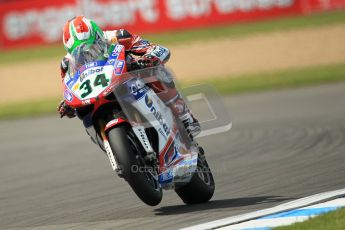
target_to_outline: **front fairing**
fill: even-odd
[[[102,102],[102,99],[109,94],[114,83],[120,76],[122,73],[126,72],[124,47],[117,44],[110,47],[110,51],[106,58],[102,57],[90,62],[80,65],[72,61],[72,63],[63,81],[64,99],[68,105],[74,108],[78,108],[87,105],[94,104],[98,102]]]

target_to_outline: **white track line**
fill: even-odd
[[[269,229],[280,226],[289,225],[297,222],[301,222],[317,216],[337,209],[345,206],[345,198],[343,197],[337,199],[325,202],[320,203],[316,205],[307,206],[302,208],[283,212],[269,216],[267,216],[260,218],[243,222],[242,223],[234,224],[219,228],[219,230],[233,230],[254,229],[258,229],[262,228],[265,229]]]
[[[252,220],[248,222],[244,222],[240,224],[230,225],[225,227],[217,228],[219,230],[235,230],[252,229],[256,229],[254,228],[261,229],[265,229],[289,225],[293,223],[302,222],[307,220],[311,218],[312,217],[304,216],[298,216],[300,217],[295,217],[283,218],[267,220],[264,221]]]
[[[193,226],[182,229],[185,230],[194,230],[213,229],[218,228],[251,220],[261,217],[285,211],[287,211],[315,204],[322,202],[340,197],[345,195],[345,189],[341,189],[333,191],[322,193],[314,195],[299,199],[270,208],[257,211],[249,213],[222,219]]]

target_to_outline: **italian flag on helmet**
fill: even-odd
[[[78,16],[74,18],[73,18],[67,22],[64,26],[63,31],[63,42],[64,46],[68,53],[72,53],[74,49],[82,44],[87,44],[91,45],[92,44],[99,39],[105,40],[104,39],[104,37],[103,32],[97,24],[91,20],[86,18],[83,16]]]

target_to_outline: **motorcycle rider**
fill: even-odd
[[[61,69],[61,77],[64,78],[72,57],[71,55],[74,50],[82,45],[91,45],[97,43],[96,45],[105,46],[100,48],[106,50],[111,43],[119,43],[125,47],[126,59],[126,64],[128,71],[134,70],[142,68],[152,67],[165,64],[170,59],[170,51],[166,48],[143,39],[139,36],[123,29],[108,31],[102,31],[98,25],[93,21],[82,16],[77,16],[67,21],[63,28],[63,44],[67,52],[66,56],[62,59],[60,67]],[[185,102],[176,89],[172,77],[165,77],[164,79],[148,84],[157,94],[164,103],[170,107],[175,116],[179,117],[185,126],[188,133],[195,137],[195,136],[201,132],[200,126],[198,120],[194,118],[191,112],[188,108]],[[58,111],[61,117],[65,116],[72,118],[76,116],[76,111],[70,107],[62,100],[58,107]],[[161,94],[162,88],[160,84],[164,85],[165,92]]]

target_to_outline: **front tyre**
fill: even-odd
[[[122,126],[118,126],[108,131],[108,137],[109,143],[125,180],[126,180],[136,194],[142,201],[148,205],[153,206],[157,205],[161,202],[162,198],[162,191],[161,187],[158,182],[158,178],[155,169],[155,167],[151,165],[147,165],[143,159],[143,150],[138,141],[136,137],[132,131],[130,127]]]
[[[209,167],[204,155],[199,154],[198,159],[197,168],[190,182],[182,187],[175,189],[175,191],[185,204],[192,204],[208,202],[210,200],[214,193],[215,188],[215,184],[212,173]]]

